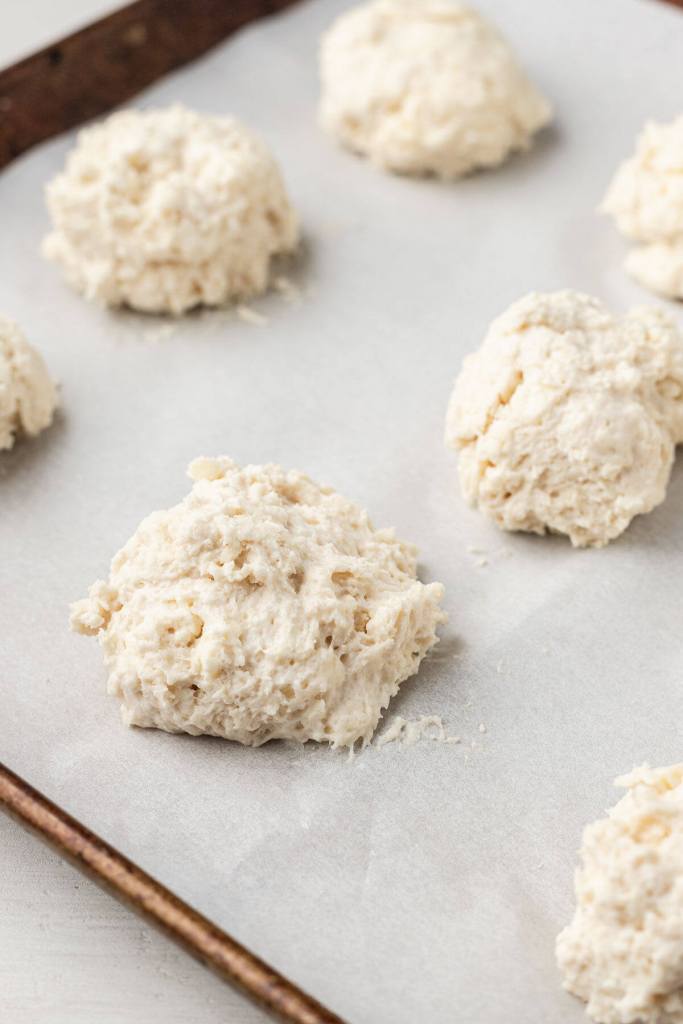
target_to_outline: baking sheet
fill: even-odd
[[[334,146],[316,130],[316,46],[320,31],[345,3],[315,0],[243,31],[207,58],[145,93],[144,105],[180,101],[211,112],[235,112],[270,140],[306,229],[305,254],[288,272],[304,293],[297,306],[274,294],[253,304],[269,321],[260,328],[220,311],[178,322],[100,311],[70,292],[36,252],[48,224],[40,190],[62,164],[72,136],[45,145],[0,175],[0,310],[20,321],[63,385],[63,412],[52,430],[0,458],[0,758],[262,956],[354,1024],[579,1022],[583,1007],[560,990],[553,954],[554,936],[572,914],[572,872],[581,829],[615,799],[610,780],[636,763],[681,760],[679,725],[683,709],[681,618],[683,465],[675,467],[666,503],[604,551],[573,551],[566,540],[503,535],[463,504],[457,489],[455,458],[441,446],[444,413],[453,377],[494,316],[527,290],[572,287],[595,293],[617,311],[650,299],[620,269],[624,246],[611,225],[593,213],[609,178],[645,119],[678,114],[683,17],[653,2],[484,0],[478,6],[497,20],[557,109],[556,124],[530,153],[497,170],[453,185],[388,177]],[[423,578],[443,581],[450,620],[438,649],[393,703],[387,717],[439,714],[462,744],[371,747],[353,761],[323,748],[271,744],[254,751],[217,740],[126,730],[106,694],[99,647],[67,630],[67,604],[84,593],[145,514],[186,494],[185,465],[198,454],[225,453],[242,462],[274,461],[303,469],[368,507],[377,525],[390,525],[420,545]],[[468,546],[486,549],[490,564],[481,567]]]

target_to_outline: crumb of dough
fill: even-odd
[[[399,716],[394,716],[386,728],[378,737],[375,745],[380,748],[387,744],[395,742],[405,746],[410,747],[425,739],[441,743],[456,744],[461,742],[461,737],[448,735],[441,716],[429,715],[410,720]]]
[[[653,292],[675,299],[683,299],[683,114],[669,123],[648,122],[638,137],[634,155],[622,163],[611,182],[600,209],[613,217],[618,228],[624,236],[639,243],[627,256],[625,266],[633,278]]]
[[[475,557],[474,561],[476,568],[483,568],[489,565],[493,561],[510,557],[511,552],[507,549],[502,547],[490,552],[487,549],[471,545],[469,545],[466,550]]]
[[[298,224],[277,165],[265,145],[234,118],[202,115],[178,105],[163,109],[123,110],[81,131],[61,173],[48,185],[46,195],[53,226],[43,245],[44,255],[60,265],[67,281],[88,298],[110,306],[125,305],[144,312],[180,314],[196,306],[216,306],[262,293],[268,286],[272,256],[294,250],[299,238]]]
[[[367,156],[378,166],[401,174],[433,174],[444,179],[455,179],[473,170],[500,165],[512,151],[529,148],[532,136],[551,119],[551,106],[524,74],[508,44],[496,28],[474,10],[449,0],[374,0],[343,13],[323,36],[320,54],[321,93],[320,120],[325,130],[352,151]]]
[[[616,785],[628,791],[606,816],[585,828],[575,884],[577,906],[572,922],[557,936],[556,953],[565,988],[586,1002],[588,1015],[599,1024],[677,1024],[683,1023],[683,763],[654,770],[645,765],[616,780]]]
[[[4,317],[0,317],[0,450],[12,448],[18,435],[35,436],[51,424],[58,404],[57,388],[50,378],[42,356],[27,340],[17,324]]]
[[[293,281],[282,275],[280,275],[274,278],[273,285],[276,291],[288,302],[293,305],[297,305],[301,303],[302,297],[302,291]]]
[[[176,322],[158,325],[144,329],[142,333],[145,342],[152,344],[163,342],[175,334],[177,330]]]
[[[262,314],[250,307],[240,303],[236,308],[237,316],[244,322],[254,326],[266,326],[269,322],[268,317]]]
[[[302,474],[272,465],[239,467],[227,457],[196,459],[189,468],[193,489],[176,507],[149,515],[113,560],[109,580],[94,583],[87,598],[72,605],[72,629],[99,638],[109,673],[109,691],[119,699],[126,724],[194,734],[205,733],[257,746],[271,739],[314,740],[342,748],[369,742],[384,708],[437,640],[436,629],[446,618],[439,605],[444,591],[440,583],[422,584],[416,577],[416,548],[397,539],[391,529],[375,530],[364,509]]]
[[[493,322],[479,350],[466,358],[452,394],[446,422],[446,444],[459,452],[459,477],[464,496],[504,530],[565,533],[575,546],[603,546],[623,532],[634,516],[648,512],[664,500],[676,444],[683,441],[683,338],[671,316],[659,309],[642,307],[620,317],[612,315],[598,300],[570,290],[547,294],[531,293],[517,302]]]

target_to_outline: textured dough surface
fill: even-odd
[[[109,690],[121,700],[124,722],[173,732],[206,733],[257,746],[272,738],[325,741],[339,747],[370,739],[384,709],[403,680],[414,674],[427,651],[437,640],[435,629],[446,618],[438,607],[444,591],[439,583],[424,585],[416,579],[415,548],[396,539],[392,530],[374,530],[365,511],[329,488],[319,486],[303,474],[272,465],[238,468],[228,457],[193,461],[189,471],[195,483],[189,495],[174,508],[149,515],[113,561],[109,582],[96,581],[86,599],[72,606],[72,628],[100,638],[109,672]]]
[[[49,376],[46,366],[40,353],[30,345],[17,325],[4,317],[0,317],[0,449],[11,449],[18,434],[34,436],[51,424],[57,404],[57,390]]]
[[[271,257],[293,250],[298,240],[297,220],[288,198],[277,166],[265,145],[233,118],[201,115],[178,105],[162,110],[124,110],[81,132],[63,171],[47,187],[47,201],[54,228],[43,243],[44,255],[60,264],[68,282],[87,297],[112,306],[127,305],[142,311],[180,313],[201,304],[214,306],[262,292],[267,288]]]
[[[496,29],[473,10],[449,0],[376,0],[342,14],[322,38],[320,62],[322,86],[320,117],[322,126],[351,150],[368,156],[379,166],[397,172],[413,174],[431,173],[445,179],[456,178],[474,169],[499,165],[511,151],[528,148],[532,134],[550,120],[551,107],[524,75],[508,45]]]
[[[631,252],[626,259],[626,270],[643,286],[659,294],[683,300],[683,115],[668,124],[648,123],[638,137],[635,154],[621,165],[613,179],[601,207],[602,211],[612,215],[621,234],[642,244]]]
[[[669,315],[655,308],[639,308],[622,317],[613,317],[598,300],[576,292],[566,291],[547,294],[532,293],[515,303],[492,324],[479,350],[466,358],[452,394],[447,417],[446,443],[459,452],[459,474],[463,494],[505,530],[566,533],[575,546],[604,545],[623,531],[634,516],[651,510],[664,499],[676,444],[683,441],[683,339]]]
[[[675,1024],[683,1023],[683,763],[660,769],[639,768],[615,781],[629,792],[608,812],[608,816],[585,828],[579,868],[575,877],[577,906],[572,923],[557,936],[557,957],[565,988],[587,1002],[588,1015],[600,1024]]]
[[[635,247],[628,254],[625,260],[625,267],[628,273],[644,287],[657,294],[676,299],[683,299],[683,234],[675,239]]]

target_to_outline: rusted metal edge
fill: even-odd
[[[101,114],[126,101],[165,74],[198,57],[240,27],[262,16],[273,13],[293,4],[296,0],[138,0],[11,66],[0,71],[0,168],[36,144]]]
[[[276,1018],[289,1024],[343,1024],[342,1020],[257,957],[205,917],[190,907],[166,888],[0,763],[0,808],[46,841],[79,869],[178,944],[185,950]]]

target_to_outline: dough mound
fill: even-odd
[[[569,290],[548,294],[531,294],[516,302],[492,324],[479,350],[466,358],[451,397],[446,426],[446,444],[459,451],[459,473],[463,494],[503,529],[567,534],[575,546],[602,546],[619,535],[636,515],[648,512],[664,499],[676,444],[683,441],[683,340],[673,321],[661,310],[641,307],[620,318],[612,316],[598,300]]]
[[[628,273],[644,287],[657,294],[676,299],[683,299],[683,233],[679,239],[635,247],[626,257],[625,266]]]
[[[271,256],[293,250],[298,240],[297,219],[286,194],[278,168],[265,146],[233,118],[200,115],[178,105],[162,110],[125,110],[79,133],[76,147],[68,156],[65,169],[47,187],[47,201],[54,228],[44,241],[43,254],[60,264],[69,283],[88,298],[111,306],[126,305],[145,312],[180,314],[200,304],[215,306],[262,292],[267,288]]]
[[[628,255],[625,268],[644,287],[668,297],[683,299],[683,115],[669,124],[648,123],[638,138],[635,155],[622,164],[614,177],[601,207],[602,211],[613,216],[619,230],[628,238],[643,244]]]
[[[353,151],[369,156],[375,164],[392,171],[410,174],[430,173],[444,179],[454,179],[475,169],[499,165],[511,151],[528,148],[532,135],[550,120],[552,109],[523,73],[508,45],[495,28],[473,10],[449,0],[376,0],[342,14],[323,37],[320,58],[322,89],[320,117],[323,128]]]
[[[50,378],[42,356],[30,345],[17,325],[4,317],[0,317],[0,449],[11,449],[17,434],[35,436],[51,424],[57,404],[57,390]]]
[[[369,742],[383,710],[437,639],[435,629],[446,618],[438,606],[444,591],[439,583],[424,585],[416,579],[415,548],[396,539],[392,530],[375,530],[364,511],[329,488],[319,486],[304,475],[272,465],[240,468],[226,457],[194,460],[188,472],[195,483],[189,495],[172,509],[151,514],[113,560],[109,582],[96,581],[87,598],[72,605],[72,629],[99,637],[110,673],[108,690],[120,699],[125,723],[169,731],[220,736],[255,746],[274,738],[325,741],[337,747]]]
[[[683,763],[660,769],[639,768],[615,781],[629,792],[604,817],[584,830],[581,862],[575,881],[577,908],[571,924],[558,935],[556,952],[565,988],[587,1002],[588,1015],[600,1024],[681,1024],[683,1020]]]

